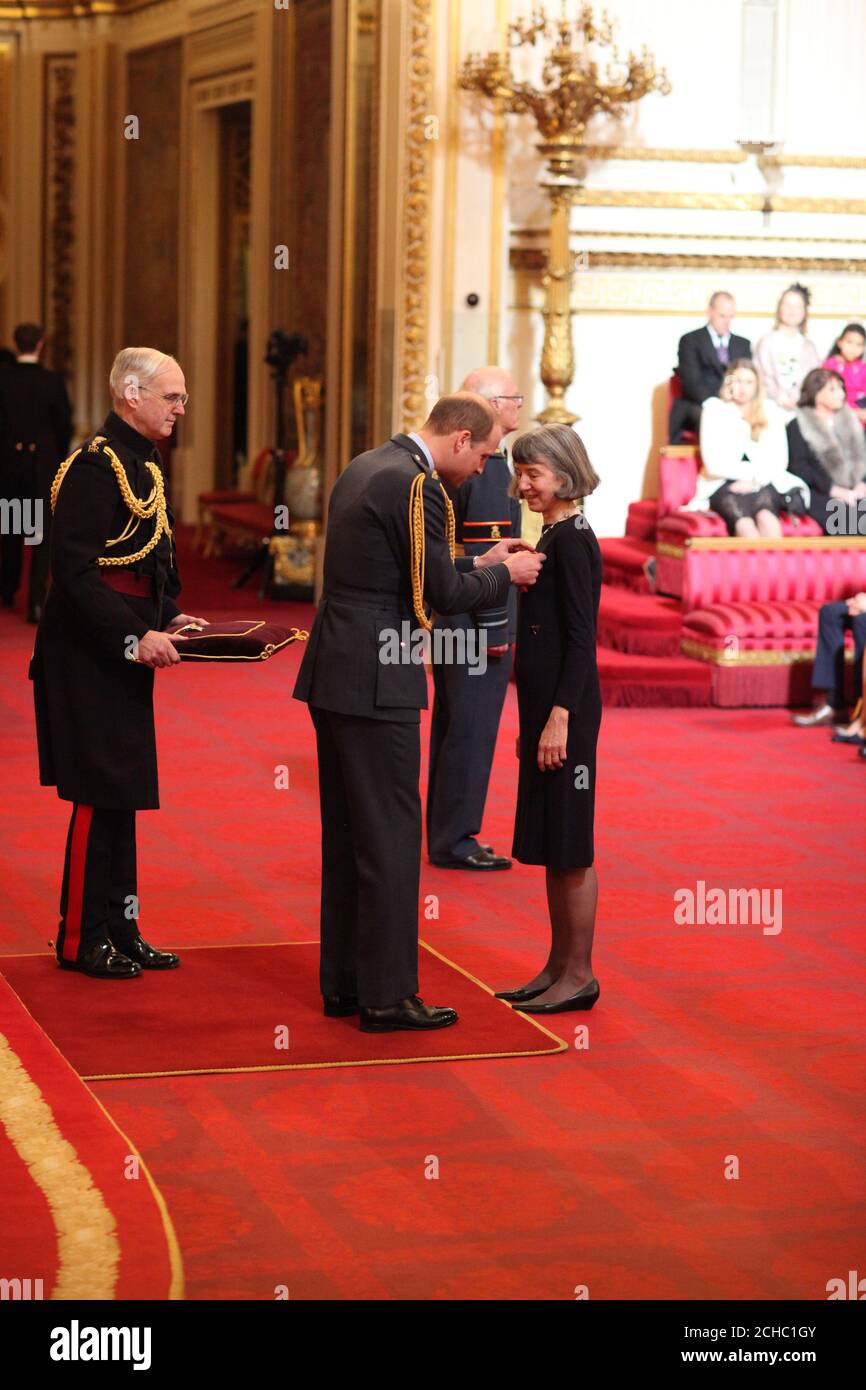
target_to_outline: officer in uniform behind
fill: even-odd
[[[71,408],[63,376],[40,365],[39,358],[44,342],[43,330],[37,325],[23,322],[12,333],[17,349],[17,361],[0,371],[0,495],[33,508],[37,502],[41,507],[41,538],[32,548],[27,619],[37,623],[41,615],[48,574],[50,525],[49,488],[60,462],[68,454],[72,428]],[[24,538],[21,532],[3,535],[0,563],[0,594],[5,607],[12,607],[20,582]]]
[[[484,871],[509,869],[512,861],[476,839],[481,826],[500,719],[512,665],[512,646],[515,640],[517,595],[512,587],[504,604],[497,608],[447,618],[448,627],[477,628],[481,641],[486,643],[486,667],[437,660],[435,647],[432,664],[435,694],[431,725],[426,821],[429,859],[438,867]],[[506,451],[503,446],[487,460],[483,474],[470,477],[455,497],[457,537],[467,556],[481,556],[501,539],[520,536],[520,502],[510,495],[511,474]],[[480,393],[495,411],[502,438],[517,428],[523,398],[512,379],[499,367],[487,367],[471,372],[460,389]]]
[[[177,956],[148,945],[138,928],[135,811],[159,807],[153,705],[154,669],[176,665],[181,659],[168,634],[192,620],[174,601],[180,589],[172,531],[173,522],[156,442],[170,436],[188,398],[181,369],[174,359],[151,348],[125,348],[115,359],[109,380],[114,407],[98,432],[59,467],[49,498],[54,514],[51,550],[51,586],[38,630],[30,674],[33,679],[41,784],[56,786],[59,798],[73,803],[66,849],[56,953],[61,967],[101,978],[132,978],[145,969],[170,969],[180,964]]]
[[[454,1009],[427,1007],[418,997],[418,904],[421,848],[420,759],[420,709],[427,705],[427,684],[419,635],[432,625],[423,608],[425,600],[440,614],[503,607],[510,584],[533,584],[543,560],[518,540],[504,540],[481,556],[454,561],[454,513],[440,479],[455,489],[472,474],[481,472],[500,437],[494,411],[480,396],[464,393],[440,399],[417,434],[401,435],[352,461],[337,480],[330,497],[324,563],[324,589],[293,695],[307,703],[316,729],[322,826],[321,985],[326,1016],[359,1014],[362,1032],[441,1028],[458,1021]]]

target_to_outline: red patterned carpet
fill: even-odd
[[[548,1020],[569,1049],[558,1056],[316,1071],[91,1082],[92,1091],[144,1156],[173,1220],[185,1264],[187,1298],[271,1299],[285,1285],[292,1298],[573,1298],[576,1285],[588,1285],[591,1298],[825,1298],[827,1280],[862,1267],[864,1162],[862,1140],[866,911],[857,856],[866,764],[819,732],[795,731],[782,711],[615,709],[606,711],[601,738],[597,860],[601,889],[596,968],[604,992],[593,1014]],[[259,670],[181,668],[157,675],[163,811],[140,817],[140,886],[145,936],[181,947],[307,941],[315,935],[318,888],[316,768],[308,715],[287,697],[300,653],[292,648]],[[43,951],[54,929],[66,811],[36,780],[26,661],[32,630],[0,613],[0,694],[6,790],[0,806],[0,949],[5,955]],[[521,866],[487,879],[425,867],[421,891],[438,912],[421,923],[433,947],[494,989],[523,981],[544,957],[545,920],[541,871]],[[781,890],[782,931],[766,935],[760,925],[678,925],[673,894],[701,881],[710,887]],[[483,837],[507,850],[514,803],[516,706],[509,691]],[[188,573],[188,607],[210,616],[225,570]],[[220,592],[222,612],[264,612],[256,595]],[[274,787],[279,765],[289,767],[288,790]],[[94,990],[139,988],[93,982]]]

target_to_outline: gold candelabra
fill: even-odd
[[[500,111],[534,116],[541,138],[537,146],[548,168],[540,183],[551,200],[550,240],[545,285],[545,336],[539,373],[548,393],[547,404],[537,419],[544,423],[574,424],[578,417],[567,410],[563,397],[574,376],[571,294],[574,266],[569,244],[570,210],[586,175],[586,128],[591,118],[602,113],[618,119],[628,106],[654,91],[667,95],[671,89],[664,69],[659,69],[644,45],[639,55],[630,51],[625,59],[620,57],[614,42],[614,26],[605,11],[596,23],[591,4],[580,4],[576,19],[567,16],[566,0],[562,0],[561,17],[552,20],[542,6],[535,6],[529,19],[519,19],[508,25],[508,46],[515,49],[547,40],[551,45],[546,55],[540,87],[514,79],[506,52],[470,53],[462,65],[458,79],[461,89],[484,96]],[[603,74],[596,53],[603,47],[611,50]]]

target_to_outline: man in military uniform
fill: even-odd
[[[126,348],[117,355],[109,379],[114,406],[100,430],[60,467],[52,485],[51,585],[38,631],[30,672],[34,687],[41,784],[56,786],[59,797],[73,803],[67,841],[56,952],[60,966],[100,978],[133,978],[144,970],[176,968],[179,957],[148,945],[138,930],[135,811],[159,807],[153,705],[154,670],[178,664],[180,657],[168,634],[192,620],[174,602],[180,589],[172,533],[173,521],[156,443],[170,436],[188,398],[181,369],[174,359],[149,348]]]
[[[0,495],[35,510],[25,521],[41,526],[41,537],[32,547],[28,603],[28,619],[36,623],[41,615],[47,581],[50,527],[49,488],[60,462],[68,454],[72,428],[71,407],[62,374],[44,368],[38,360],[43,347],[43,330],[36,324],[22,323],[13,332],[18,360],[0,371]],[[0,592],[4,606],[11,607],[20,583],[24,537],[21,531],[3,536],[0,563]],[[36,503],[42,516],[35,516]]]
[[[512,861],[478,842],[501,714],[512,666],[512,648],[516,635],[516,590],[511,588],[502,606],[448,617],[447,626],[476,629],[486,648],[486,666],[437,659],[434,647],[433,671],[435,694],[431,725],[427,805],[427,836],[430,861],[439,867],[483,871],[509,869]],[[457,538],[467,556],[482,556],[502,538],[520,536],[520,503],[510,495],[511,474],[504,446],[489,458],[482,474],[471,477],[455,496]],[[496,415],[502,439],[517,428],[523,398],[513,380],[499,367],[489,367],[470,372],[461,389],[478,393],[488,400]]]
[[[543,558],[517,540],[504,540],[483,555],[453,562],[453,511],[441,481],[456,489],[472,473],[481,473],[500,436],[492,407],[477,395],[462,393],[440,399],[417,434],[399,434],[386,444],[354,459],[339,478],[330,496],[324,565],[324,589],[293,695],[309,704],[317,738],[322,828],[321,988],[328,1017],[359,1013],[362,1032],[440,1028],[458,1021],[454,1009],[427,1007],[418,997],[418,903],[421,847],[420,760],[420,709],[427,706],[427,686],[420,635],[431,626],[423,602],[441,614],[503,607],[510,584],[534,584]]]

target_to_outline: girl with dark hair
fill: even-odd
[[[800,387],[807,373],[819,365],[820,356],[815,345],[806,335],[808,324],[809,290],[804,286],[795,284],[788,287],[778,301],[773,329],[757,342],[754,352],[754,358],[760,369],[767,397],[778,405],[791,418],[798,401]]]
[[[845,383],[840,373],[825,367],[811,370],[804,380],[796,416],[788,425],[789,470],[808,484],[810,494],[809,513],[828,534],[828,522],[838,509],[828,506],[832,500],[851,505],[866,495],[866,442],[858,418],[847,404]]]
[[[866,426],[866,361],[863,356],[866,349],[866,330],[861,324],[853,322],[848,324],[834,343],[832,352],[822,366],[838,372],[844,381],[848,406],[854,411],[862,425]]]

